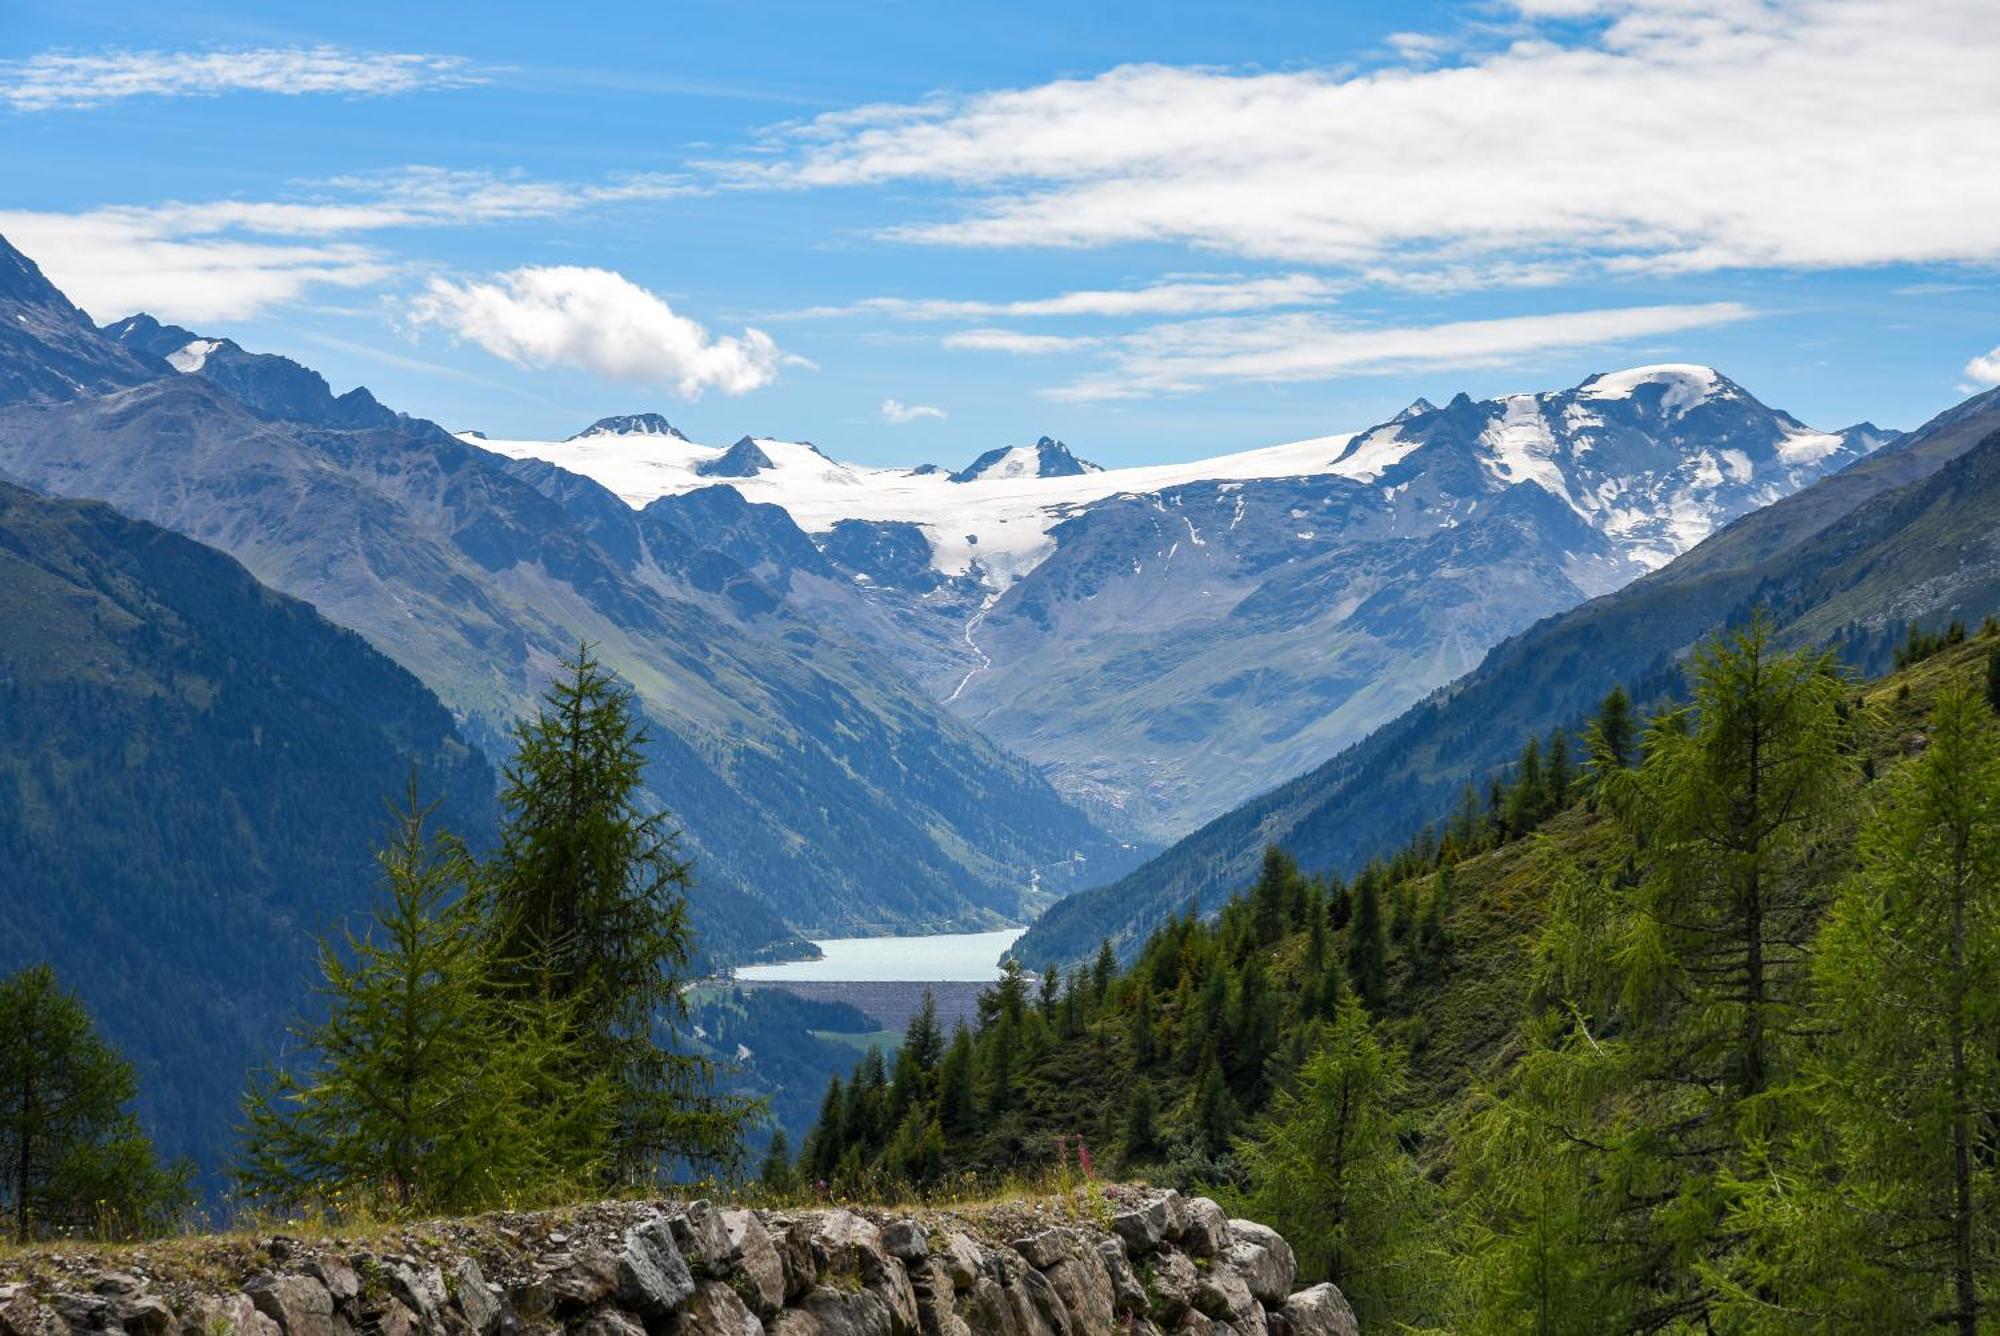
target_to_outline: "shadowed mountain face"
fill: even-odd
[[[1622,682],[1643,703],[1679,688],[1679,662],[1698,639],[1765,606],[1786,643],[1838,645],[1850,657],[1876,668],[1908,620],[1976,619],[2000,607],[2000,391],[1988,391],[1815,485],[1738,520],[1654,574],[1539,624],[1496,647],[1474,671],[1335,758],[1223,815],[1117,882],[1077,895],[1049,912],[1015,947],[1032,964],[1081,958],[1107,935],[1130,947],[1193,898],[1212,906],[1253,878],[1264,845],[1280,842],[1308,867],[1348,871],[1448,810],[1462,784],[1489,775],[1511,760],[1526,736],[1582,721],[1611,685]]]
[[[265,587],[224,554],[96,503],[56,500],[0,483],[0,899],[0,974],[46,960],[84,997],[101,1028],[139,1065],[144,1119],[169,1153],[195,1153],[211,1169],[223,1162],[247,1067],[278,1052],[285,1021],[310,1007],[317,935],[338,932],[371,904],[378,882],[372,854],[387,829],[387,801],[414,777],[444,823],[482,846],[494,830],[494,773],[459,736],[448,713],[417,680],[359,637]]]
[[[1121,852],[1027,766],[944,713],[874,652],[806,620],[725,550],[670,524],[591,530],[584,518],[607,497],[580,477],[515,478],[503,460],[416,419],[352,415],[305,369],[134,319],[117,327],[131,342],[186,355],[131,387],[64,402],[24,402],[0,409],[0,472],[49,494],[94,497],[233,554],[260,578],[353,628],[432,687],[490,754],[501,754],[508,724],[532,703],[563,654],[586,640],[633,685],[653,730],[650,788],[683,821],[698,865],[697,922],[710,948],[735,956],[791,941],[793,928],[830,932],[993,924],[1022,914],[1038,876],[1045,892],[1064,884],[1042,868],[1113,867]],[[68,345],[116,359],[143,355],[83,324],[62,331]]]

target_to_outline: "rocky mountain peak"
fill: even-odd
[[[666,436],[687,441],[685,434],[675,427],[661,414],[654,412],[643,412],[635,414],[613,415],[598,419],[587,428],[567,439],[574,440],[607,435],[630,436]]]
[[[1063,441],[1044,435],[1031,446],[1001,447],[985,452],[966,468],[950,475],[950,481],[962,483],[985,479],[1018,478],[1044,478],[1074,476],[1103,471],[1099,465],[1076,457]]]

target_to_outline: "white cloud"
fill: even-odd
[[[177,201],[145,206],[108,206],[79,213],[0,211],[0,233],[41,265],[50,278],[96,319],[109,320],[143,309],[167,320],[191,322],[245,318],[323,286],[354,288],[380,283],[396,273],[400,265],[381,247],[358,239],[370,233],[557,216],[620,202],[666,198],[689,190],[684,180],[658,175],[634,175],[603,182],[550,182],[514,173],[461,171],[414,165],[387,172],[317,183],[302,199]]]
[[[922,419],[944,420],[946,413],[941,409],[930,405],[906,404],[894,398],[885,398],[880,407],[881,416],[888,422],[899,425]]]
[[[989,301],[876,297],[841,306],[816,307],[793,313],[797,317],[830,317],[877,314],[910,320],[943,320],[1000,317],[1118,317],[1232,312],[1321,303],[1337,296],[1343,285],[1307,273],[1266,277],[1187,278],[1164,281],[1140,288],[1072,291],[1052,297],[999,302]]]
[[[1964,373],[1977,387],[2000,385],[2000,345],[1986,353],[1973,358],[1966,363]]]
[[[956,216],[910,219],[887,230],[893,238],[959,246],[1071,247],[1164,241],[1285,262],[1394,273],[1450,271],[1475,281],[1485,264],[1673,272],[1745,266],[1808,268],[2000,258],[2000,177],[1990,160],[2000,132],[2000,31],[1987,0],[1632,0],[1613,4],[1539,0],[1515,23],[1468,35],[1488,44],[1433,66],[1431,45],[1402,40],[1412,59],[1377,70],[1242,70],[1136,65],[1025,88],[859,108],[783,129],[762,154],[719,167],[735,184],[801,188],[931,181],[959,197]]]
[[[1323,316],[1310,314],[1191,321],[1159,326],[1120,339],[1110,353],[1109,366],[1045,393],[1052,399],[1079,402],[1192,392],[1215,384],[1319,381],[1347,375],[1381,374],[1429,368],[1458,369],[1506,365],[1531,355],[1609,345],[1628,340],[1736,322],[1756,314],[1740,304],[1725,302],[1694,305],[1633,307],[1402,327],[1370,327],[1337,324]]]
[[[135,96],[177,97],[211,96],[240,91],[293,95],[316,94],[382,96],[483,82],[483,77],[461,57],[434,54],[362,52],[325,46],[205,51],[116,51],[98,54],[43,53],[24,59],[0,62],[0,99],[21,111],[92,106]]]
[[[520,367],[575,366],[618,381],[670,388],[690,399],[711,388],[735,396],[771,383],[783,358],[770,336],[751,328],[736,336],[711,336],[700,324],[673,311],[663,299],[610,270],[570,266],[517,268],[482,281],[459,283],[435,277],[407,308],[412,325],[440,327]]]
[[[1005,352],[1020,355],[1045,355],[1072,352],[1097,346],[1104,340],[1087,336],[1063,336],[1031,333],[1002,329],[975,329],[952,334],[944,338],[943,343],[947,348]]]

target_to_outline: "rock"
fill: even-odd
[[[169,1305],[159,1297],[147,1293],[117,1300],[115,1304],[118,1323],[131,1336],[168,1336],[175,1328],[175,1314]]]
[[[777,1315],[767,1327],[768,1336],[820,1336],[818,1322],[809,1314],[797,1309],[787,1309]]]
[[[669,1223],[657,1216],[627,1231],[623,1248],[611,1269],[611,1281],[622,1305],[648,1319],[664,1318],[694,1293],[695,1285],[689,1266],[675,1243],[675,1232]],[[717,1228],[722,1228],[719,1216],[714,1220]],[[723,1234],[726,1249],[728,1234]]]
[[[1051,1280],[1038,1270],[1024,1269],[1011,1291],[1017,1311],[1021,1310],[1023,1296],[1031,1304],[1034,1317],[1039,1319],[1041,1329],[1063,1336],[1078,1330],[1064,1301]],[[1031,1332],[1037,1329],[1023,1312],[1023,1323]]]
[[[487,1283],[476,1260],[468,1257],[461,1260],[454,1273],[453,1285],[457,1307],[477,1336],[490,1336],[499,1325],[504,1309],[501,1297],[495,1289]]]
[[[115,1325],[115,1316],[110,1299],[93,1293],[58,1292],[48,1299],[47,1304],[57,1317],[73,1331],[107,1331]]]
[[[573,1329],[577,1336],[646,1336],[645,1328],[631,1316],[616,1308],[600,1308],[588,1316],[581,1324]]]
[[[1049,1228],[1013,1242],[1012,1246],[1030,1265],[1040,1269],[1045,1269],[1070,1257],[1072,1249],[1068,1232],[1058,1228]]]
[[[103,1274],[91,1286],[93,1293],[110,1298],[131,1297],[137,1296],[146,1289],[146,1283],[130,1273],[113,1271]]]
[[[1199,1274],[1193,1298],[1194,1306],[1210,1318],[1221,1321],[1231,1321],[1259,1304],[1242,1275],[1229,1265],[1215,1265]]]
[[[1158,1254],[1140,1265],[1151,1299],[1150,1316],[1163,1323],[1172,1323],[1185,1314],[1193,1305],[1199,1276],[1193,1263],[1186,1255],[1177,1251],[1169,1251]]]
[[[361,1291],[360,1278],[355,1269],[339,1257],[323,1256],[310,1259],[304,1269],[326,1288],[337,1308],[359,1298]]]
[[[425,1325],[417,1314],[398,1299],[390,1298],[376,1321],[380,1336],[418,1336],[426,1330]]]
[[[1200,1258],[1212,1258],[1220,1255],[1229,1243],[1228,1219],[1222,1208],[1211,1199],[1203,1197],[1189,1199],[1186,1205],[1186,1226],[1177,1237],[1182,1248],[1193,1256]]]
[[[1359,1336],[1359,1326],[1351,1307],[1340,1290],[1332,1283],[1322,1283],[1292,1295],[1285,1300],[1280,1311],[1287,1336]]]
[[[1136,1205],[1114,1215],[1111,1221],[1112,1228],[1124,1240],[1135,1257],[1151,1251],[1167,1240],[1177,1237],[1185,1229],[1187,1220],[1184,1202],[1177,1192],[1165,1191],[1151,1194]]]
[[[774,1249],[778,1253],[784,1274],[787,1300],[796,1300],[804,1296],[817,1282],[818,1265],[810,1245],[811,1226],[802,1221],[774,1219],[771,1224],[777,1227],[769,1230]]]
[[[879,1275],[888,1260],[881,1232],[874,1224],[848,1210],[835,1209],[818,1217],[810,1236],[811,1249],[822,1273],[859,1275],[865,1279]]]
[[[0,1336],[63,1336],[63,1324],[56,1314],[40,1303],[24,1284],[0,1289]]]
[[[980,1278],[983,1259],[979,1246],[963,1232],[954,1231],[946,1237],[939,1255],[955,1289],[962,1290],[969,1289]]]
[[[767,1319],[781,1308],[787,1296],[786,1278],[782,1260],[766,1228],[754,1212],[747,1210],[731,1210],[722,1215],[737,1262],[737,1273],[747,1285],[746,1297],[755,1311]]]
[[[1236,1219],[1228,1222],[1230,1243],[1226,1255],[1231,1265],[1242,1274],[1252,1293],[1263,1303],[1282,1304],[1290,1293],[1296,1276],[1296,1264],[1293,1251],[1285,1239],[1274,1230],[1253,1221]]]
[[[817,1286],[806,1296],[801,1306],[816,1323],[821,1336],[894,1336],[895,1318],[886,1299],[871,1288],[849,1291],[827,1286]]]
[[[916,1220],[902,1219],[893,1222],[883,1229],[883,1245],[890,1255],[905,1263],[929,1257],[928,1233]]]
[[[277,1322],[287,1336],[346,1336],[348,1328],[344,1318],[336,1324],[334,1304],[331,1295],[318,1280],[302,1275],[271,1276],[267,1274],[255,1277],[245,1285],[245,1292],[259,1311]]]
[[[881,1275],[869,1282],[868,1288],[881,1295],[890,1308],[894,1330],[898,1336],[912,1336],[919,1329],[920,1319],[917,1298],[905,1267],[894,1259],[888,1259]]]
[[[545,1259],[547,1292],[550,1303],[557,1311],[578,1311],[593,1307],[612,1296],[618,1289],[622,1260],[601,1247],[589,1247],[578,1253],[558,1252]]]
[[[226,1296],[199,1296],[183,1310],[179,1330],[183,1336],[280,1336],[277,1323],[257,1310],[249,1296],[240,1293]]]
[[[1071,1256],[1046,1269],[1045,1276],[1061,1298],[1075,1330],[1088,1333],[1110,1333],[1114,1328],[1116,1317],[1116,1293],[1111,1276],[1103,1261],[1094,1249],[1076,1248]]]
[[[439,1326],[448,1298],[442,1274],[438,1267],[414,1264],[407,1259],[391,1258],[384,1267],[384,1274],[390,1293],[412,1311],[426,1330]],[[595,1297],[579,1301],[579,1306],[595,1301]]]
[[[1144,1315],[1148,1307],[1148,1296],[1145,1288],[1127,1260],[1122,1244],[1116,1237],[1101,1238],[1095,1247],[1112,1285],[1114,1310],[1119,1314],[1128,1317]]]
[[[721,1278],[727,1275],[734,1256],[728,1231],[721,1212],[706,1200],[699,1200],[667,1216],[674,1241],[691,1268],[713,1278]]]
[[[956,1291],[949,1271],[941,1259],[928,1257],[906,1263],[917,1302],[918,1326],[924,1336],[970,1336],[970,1328],[958,1314],[954,1304]]]
[[[693,1293],[679,1310],[674,1327],[679,1336],[765,1336],[763,1323],[729,1284],[718,1280],[704,1280],[696,1285]]]

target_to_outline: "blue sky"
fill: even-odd
[[[213,5],[194,3],[0,5],[0,124],[8,182],[0,227],[101,320],[137,309],[318,366],[339,389],[364,382],[395,407],[497,435],[563,436],[605,413],[657,408],[702,440],[779,434],[864,462],[949,461],[1049,432],[1105,464],[1181,459],[1370,425],[1415,397],[1547,388],[1640,361],[1707,361],[1813,425],[1911,425],[2000,375],[1999,40],[1982,5],[1951,0],[1523,0],[1509,4],[661,4],[622,6]]]

